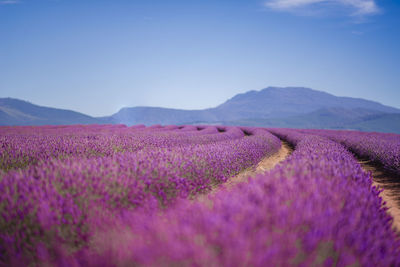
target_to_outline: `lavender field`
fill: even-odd
[[[373,173],[364,171],[358,160],[366,159],[400,179],[400,135],[349,131],[274,129],[226,126],[171,126],[76,125],[64,126],[0,127],[0,266],[400,266],[400,232],[380,195],[382,190],[374,184]],[[234,181],[244,171],[254,170],[260,161],[267,160],[280,151],[283,140],[293,147],[293,152],[271,170],[252,175],[242,182],[227,186],[226,182]]]

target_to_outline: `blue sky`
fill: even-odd
[[[15,97],[42,105],[71,109],[95,116],[110,115],[123,106],[158,106],[191,109],[198,109],[216,106],[236,94],[251,90],[257,90],[270,86],[304,86],[342,96],[362,97],[400,108],[400,1],[392,0],[208,0],[141,0],[0,0],[0,97]]]

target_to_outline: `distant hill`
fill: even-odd
[[[0,125],[57,125],[80,124],[90,124],[101,123],[101,120],[88,116],[84,114],[69,110],[59,109],[35,105],[26,101],[10,98],[0,98]]]
[[[272,121],[279,118],[292,118],[288,121],[294,121],[297,115],[302,122],[308,121],[308,116],[315,117],[319,115],[315,114],[309,114],[315,112],[319,113],[331,109],[332,116],[336,113],[346,112],[353,109],[353,116],[358,112],[362,112],[363,115],[367,110],[369,115],[373,114],[388,113],[400,113],[399,109],[383,105],[377,102],[362,99],[346,97],[339,97],[323,92],[301,87],[289,87],[285,88],[269,87],[259,91],[251,91],[237,95],[217,107],[203,110],[184,110],[148,107],[142,107],[124,108],[115,114],[111,116],[115,121],[129,125],[140,124],[179,124],[202,123],[229,123],[242,120],[249,121],[259,121],[263,119],[268,119]],[[350,114],[341,114],[347,116]]]
[[[128,125],[143,124],[147,125],[160,124],[164,125],[173,124],[217,124],[274,127],[305,128],[338,129],[353,129],[365,131],[375,131],[400,133],[400,110],[392,107],[383,105],[377,102],[358,98],[339,97],[323,92],[301,87],[269,87],[259,91],[250,91],[246,93],[236,95],[222,104],[214,108],[199,110],[185,110],[156,107],[127,107],[123,108],[111,116],[96,118],[72,111],[38,106],[25,101],[8,98],[0,99],[0,125],[33,125],[56,124],[112,124],[119,123]]]
[[[342,108],[347,110],[360,108],[362,109],[387,113],[400,113],[399,109],[383,105],[377,102],[358,98],[342,97],[338,97],[324,92],[302,87],[288,87],[284,88],[274,87],[269,87],[259,91],[250,91],[243,94],[239,94],[235,96],[216,108],[219,113],[228,113],[235,118],[278,118],[310,113],[321,109],[332,108]]]
[[[190,124],[208,122],[213,122],[220,121],[212,111],[211,109],[205,110],[185,110],[164,108],[154,107],[134,107],[132,108],[123,108],[118,112],[110,117],[111,119],[118,123],[129,125],[142,124],[149,125],[158,124],[162,124],[166,125],[171,124]]]

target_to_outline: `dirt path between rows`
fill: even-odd
[[[397,175],[390,173],[386,171],[381,167],[374,164],[370,161],[366,160],[359,160],[359,162],[362,167],[364,171],[372,173],[373,185],[383,189],[380,195],[385,203],[386,202],[384,206],[388,208],[387,212],[393,217],[392,227],[400,232],[400,177]]]
[[[281,140],[282,145],[278,152],[270,156],[265,157],[258,163],[256,167],[247,168],[235,176],[231,177],[224,183],[218,185],[214,187],[206,194],[202,194],[195,198],[196,200],[201,201],[207,201],[209,195],[213,195],[217,192],[222,189],[228,190],[235,185],[239,183],[247,182],[250,177],[253,177],[258,174],[263,173],[274,168],[278,164],[287,158],[291,154],[293,150],[291,146],[285,141]]]
[[[250,168],[246,169],[235,176],[230,178],[228,181],[223,184],[225,188],[229,188],[239,183],[247,182],[249,177],[255,176],[257,174],[263,173],[274,168],[278,164],[287,158],[291,154],[293,150],[288,143],[281,140],[282,144],[278,152],[270,156],[265,157],[259,162],[255,168]]]

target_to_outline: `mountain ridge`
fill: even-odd
[[[75,124],[93,124],[101,122],[96,118],[92,117],[79,112],[65,109],[61,109],[36,105],[28,101],[11,98],[0,98],[0,125],[52,125]]]
[[[400,110],[392,107],[383,105],[378,102],[358,98],[344,97],[338,97],[328,93],[303,87],[268,87],[258,91],[253,90],[236,95],[216,107],[200,110],[185,110],[155,107],[138,107],[124,108],[111,116],[117,120],[127,125],[142,124],[181,124],[199,122],[209,122],[214,123],[256,118],[284,118],[312,112],[322,108],[336,107],[340,107],[348,109],[353,108],[363,108],[388,113],[400,113]],[[157,109],[159,117],[153,113]],[[147,117],[151,117],[150,121]]]
[[[391,125],[391,121],[396,122],[400,119],[400,109],[384,105],[378,102],[360,98],[344,97],[335,96],[325,92],[303,87],[268,87],[258,91],[253,90],[233,96],[214,108],[188,110],[169,108],[140,106],[134,107],[125,107],[110,116],[98,117],[92,117],[76,111],[38,106],[26,101],[10,98],[0,98],[0,125],[89,124],[124,124],[128,125],[143,124],[147,125],[158,124],[166,125],[171,124],[239,124],[251,126],[306,128],[351,129],[355,127],[360,130],[393,131],[400,133],[400,125]]]

